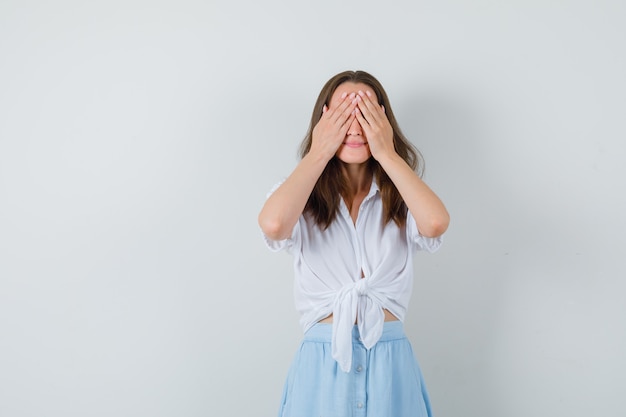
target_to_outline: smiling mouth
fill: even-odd
[[[344,142],[343,145],[353,148],[355,148],[367,145],[367,142]]]

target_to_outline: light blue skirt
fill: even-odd
[[[404,332],[402,323],[398,321],[384,323],[383,334],[375,346],[368,351],[359,340],[358,326],[353,327],[353,353],[352,368],[349,373],[343,372],[331,355],[331,324],[316,324],[304,335],[304,339],[289,370],[282,397],[279,413],[279,417],[430,417],[432,413],[422,374],[409,342]]]

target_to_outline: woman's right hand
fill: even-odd
[[[327,162],[335,155],[345,138],[348,130],[355,118],[355,109],[357,105],[356,93],[349,94],[343,93],[337,106],[329,109],[325,104],[323,108],[323,114],[319,121],[314,128],[312,134],[312,142],[310,152],[321,157]]]
[[[272,240],[280,240],[288,238],[304,209],[311,193],[316,183],[329,161],[335,154],[345,139],[348,131],[356,116],[355,110],[357,103],[355,92],[349,95],[346,93],[324,106],[322,117],[313,129],[311,147],[308,153],[302,159],[288,178],[282,184],[266,201],[259,215],[259,224],[265,235]]]

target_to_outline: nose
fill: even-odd
[[[351,124],[348,130],[347,134],[351,136],[361,136],[363,132],[360,124],[356,118],[355,118]]]

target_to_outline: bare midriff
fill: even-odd
[[[383,309],[384,315],[384,320],[385,322],[390,321],[396,321],[399,319],[396,317],[390,312],[386,309]],[[332,314],[327,317],[319,321],[319,323],[332,323],[333,321],[333,316]]]

